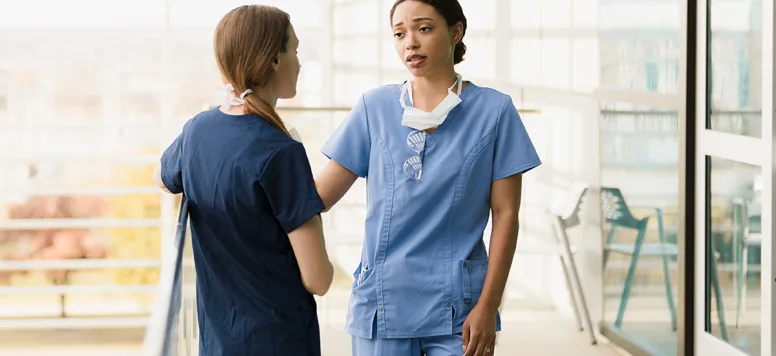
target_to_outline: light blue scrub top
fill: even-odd
[[[542,164],[510,97],[495,90],[470,83],[460,95],[462,102],[450,112],[444,123],[426,138],[422,178],[418,181],[407,177],[402,169],[406,159],[417,154],[407,145],[407,136],[415,130],[401,125],[403,110],[399,101],[402,85],[387,85],[365,93],[321,150],[325,155],[359,176],[367,179],[367,213],[361,262],[354,274],[355,279],[347,315],[346,331],[352,335],[365,338],[416,338],[461,333],[464,320],[480,298],[489,261],[482,236],[490,215],[491,182],[530,170]]]

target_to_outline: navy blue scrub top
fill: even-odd
[[[277,355],[320,355],[320,337],[314,297],[303,287],[299,268],[287,234],[324,210],[324,205],[317,192],[306,152],[302,144],[292,139],[256,115],[227,115],[217,108],[199,114],[185,124],[182,132],[163,154],[161,161],[163,183],[173,193],[185,193],[190,202],[190,222],[196,271],[198,315],[200,333],[199,354],[208,356]]]

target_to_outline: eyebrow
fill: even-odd
[[[430,21],[435,21],[431,18],[425,17],[418,17],[413,19],[413,22]],[[394,28],[400,26],[404,24],[404,22],[399,22],[393,25]]]

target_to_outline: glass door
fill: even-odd
[[[773,67],[773,2],[760,0],[698,0],[698,60],[696,182],[695,309],[695,330],[696,354],[708,356],[721,355],[772,355],[772,239],[773,135],[772,131]]]

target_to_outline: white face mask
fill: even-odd
[[[412,105],[412,88],[411,81],[407,81],[402,88],[399,99],[404,111],[402,121],[402,125],[418,130],[426,130],[441,125],[447,117],[449,112],[457,106],[462,100],[459,98],[462,88],[463,81],[460,75],[456,74],[456,82],[449,88],[447,97],[430,113],[418,109],[412,106],[407,106],[404,99],[405,93],[408,93]],[[451,90],[457,85],[457,95]]]
[[[222,89],[225,93],[226,99],[223,105],[224,105],[227,110],[231,107],[236,106],[244,105],[244,97],[254,92],[250,89],[245,90],[239,97],[234,97],[234,87],[230,84],[226,84]]]

